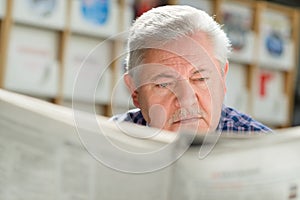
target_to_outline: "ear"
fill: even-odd
[[[140,108],[139,102],[138,99],[138,92],[134,81],[132,77],[127,73],[124,76],[124,81],[129,90],[131,94],[131,96],[133,100],[133,104],[138,108]]]
[[[229,68],[229,63],[227,59],[225,66],[224,65],[223,76],[223,82],[224,88],[224,92],[225,94],[227,90],[226,83],[226,79]]]
[[[225,78],[228,72],[229,67],[229,63],[227,59],[225,66],[224,67],[224,76]]]

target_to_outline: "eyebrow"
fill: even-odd
[[[160,78],[170,78],[174,79],[177,78],[175,75],[167,73],[161,73],[157,75],[156,75],[149,80],[154,81],[156,81]]]
[[[209,70],[203,69],[198,69],[194,71],[193,70],[192,75],[200,73],[201,73]]]

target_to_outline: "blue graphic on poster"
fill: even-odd
[[[57,4],[57,0],[29,0],[29,8],[32,13],[38,16],[43,17],[47,17],[51,15],[54,12],[56,4]]]
[[[281,34],[275,31],[273,31],[267,36],[265,41],[265,45],[268,51],[272,56],[279,57],[283,54],[284,48],[284,42],[281,36]]]
[[[85,20],[94,24],[101,25],[105,25],[103,24],[107,23],[109,15],[109,0],[81,0],[81,12]]]

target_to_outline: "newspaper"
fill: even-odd
[[[107,118],[70,109],[48,103],[28,97],[0,90],[0,199],[14,200],[19,199],[92,199],[137,199],[141,200],[160,199],[168,200],[191,199],[283,199],[299,199],[300,175],[300,138],[299,127],[282,130],[270,135],[249,134],[245,135],[231,134],[224,134],[219,137],[214,133],[204,136],[199,134],[192,141],[189,133],[182,133],[176,134],[131,124],[117,124],[108,122]],[[203,149],[207,151],[207,156],[200,156]]]

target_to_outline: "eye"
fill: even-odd
[[[166,82],[164,83],[160,83],[155,85],[156,87],[161,88],[167,88],[171,86],[172,86],[173,82]]]
[[[195,81],[204,82],[208,80],[208,77],[200,77],[198,78],[193,78],[190,80]]]
[[[161,88],[165,88],[170,84],[168,83],[159,83],[161,84],[156,84],[157,87]]]

